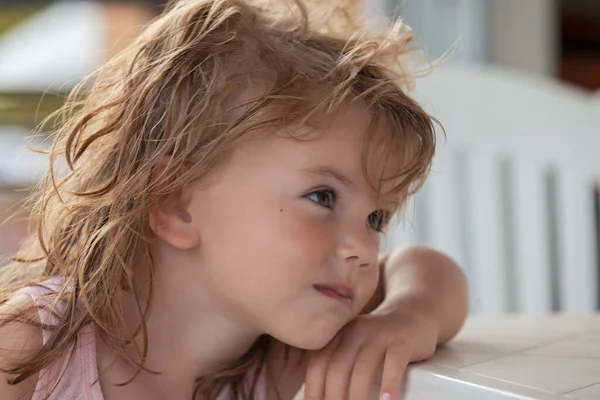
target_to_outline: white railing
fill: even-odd
[[[600,175],[600,116],[598,105],[587,94],[551,81],[488,67],[457,67],[443,66],[418,83],[417,97],[443,124],[447,132],[447,141],[441,135],[433,172],[425,187],[416,197],[407,214],[407,222],[391,230],[387,245],[424,244],[447,252],[464,267],[471,284],[471,313],[476,314],[501,314],[511,312],[541,314],[557,311],[588,313],[598,309],[598,276],[597,191]]]

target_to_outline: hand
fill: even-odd
[[[430,357],[434,354],[437,344],[439,329],[434,320],[423,313],[410,310],[386,309],[379,308],[372,313],[358,316],[344,327],[330,342],[326,347],[309,353],[305,384],[305,399],[314,400],[368,400],[377,378],[381,378],[381,387],[379,399],[390,400],[396,397],[407,366],[410,362],[421,361]]]

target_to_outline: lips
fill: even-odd
[[[343,302],[347,304],[351,304],[353,300],[354,296],[353,290],[348,287],[344,285],[332,284],[325,284],[321,285],[314,285],[315,289],[326,296],[336,298]]]

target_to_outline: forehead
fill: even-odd
[[[336,149],[336,146],[340,146],[337,151],[342,157],[345,153],[341,149],[348,151],[353,150],[352,156],[357,152],[361,152],[365,141],[369,137],[368,133],[373,119],[371,113],[366,108],[356,104],[345,106],[345,107],[330,115],[317,117],[301,125],[289,126],[279,132],[278,136],[296,139],[306,142],[316,151],[320,149],[327,150]]]
[[[289,126],[277,131],[275,135],[264,136],[265,141],[271,141],[271,152],[282,151],[280,161],[297,171],[306,172],[318,175],[340,176],[347,177],[353,184],[366,187],[371,191],[373,186],[380,187],[373,194],[390,192],[397,182],[379,182],[382,176],[397,168],[398,161],[389,156],[389,131],[373,134],[375,130],[389,129],[385,124],[374,125],[373,113],[360,103],[347,105],[334,114],[316,119],[308,123]]]
[[[382,163],[381,149],[390,147],[385,143],[380,143],[373,146],[369,145],[371,138],[376,142],[389,141],[390,131],[373,135],[372,114],[366,107],[356,104],[349,105],[335,113],[303,124],[287,125],[283,128],[256,130],[250,133],[233,147],[227,158],[197,183],[203,188],[217,184],[246,185],[260,181],[276,185],[282,184],[295,177],[318,175],[331,177],[336,174],[346,176],[353,184],[352,190],[356,190],[373,197],[380,208],[395,209],[399,201],[398,195],[383,196],[392,190],[395,182],[384,182],[380,185],[380,179],[388,163]]]

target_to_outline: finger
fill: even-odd
[[[354,339],[349,335],[345,335],[340,344],[332,356],[327,371],[327,375],[325,385],[325,400],[345,400],[354,364],[357,356],[361,349],[361,344]]]
[[[380,373],[386,351],[386,347],[380,344],[371,344],[362,348],[356,358],[351,378],[349,393],[349,400],[361,400],[368,399],[373,389],[376,374]]]
[[[395,342],[388,347],[384,360],[381,387],[379,398],[382,400],[390,400],[396,398],[407,366],[409,362],[409,356],[407,352],[406,347],[403,342]]]
[[[310,353],[307,365],[307,370],[305,380],[305,399],[315,400],[320,399],[324,399],[325,385],[329,362],[333,354],[341,342],[341,336],[335,336],[324,348]]]

